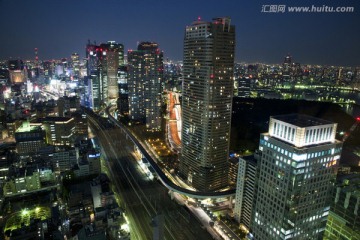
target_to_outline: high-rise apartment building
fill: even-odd
[[[230,18],[225,17],[223,18],[216,18],[211,22],[196,21],[190,26],[186,27],[184,45],[183,80],[182,111],[182,119],[183,123],[182,134],[182,154],[180,162],[180,173],[184,179],[196,189],[204,191],[211,191],[220,189],[228,185],[228,165],[231,119],[233,88],[234,61],[235,41],[235,27],[230,24]]]
[[[336,175],[336,168],[340,158],[343,143],[335,139],[337,124],[320,119],[304,115],[292,114],[290,115],[275,116],[270,118],[268,133],[261,134],[259,148],[262,153],[257,184],[256,202],[251,227],[255,239],[321,239],[326,225],[326,221],[330,207],[329,194],[334,186],[334,182]]]
[[[129,106],[129,113],[130,119],[142,121],[146,123],[146,127],[150,130],[159,130],[161,127],[161,86],[163,79],[163,54],[158,47],[158,44],[153,42],[141,42],[138,46],[137,51],[128,51],[128,84]]]

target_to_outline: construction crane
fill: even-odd
[[[360,117],[358,117],[357,116],[356,121],[351,127],[348,132],[345,133],[342,140],[344,143],[347,139],[352,133],[360,123]]]

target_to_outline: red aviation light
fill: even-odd
[[[358,117],[357,116],[356,121],[360,121],[360,117]]]

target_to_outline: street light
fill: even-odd
[[[28,210],[27,209],[23,209],[21,213],[22,216],[24,216],[28,214]]]

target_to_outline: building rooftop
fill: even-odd
[[[287,114],[289,115],[284,115],[272,116],[272,118],[277,120],[285,122],[302,128],[307,127],[317,126],[321,125],[334,124],[331,122],[326,120],[313,117],[307,115],[297,114]]]
[[[257,165],[257,157],[253,155],[248,155],[250,156],[246,156],[240,157],[243,159],[248,163],[255,165]]]
[[[56,117],[49,116],[44,118],[38,119],[38,122],[66,122],[72,119],[71,117],[60,117],[56,116]]]
[[[40,131],[42,130],[40,126],[29,125],[31,124],[27,121],[26,121],[15,131],[18,132],[29,132]]]

